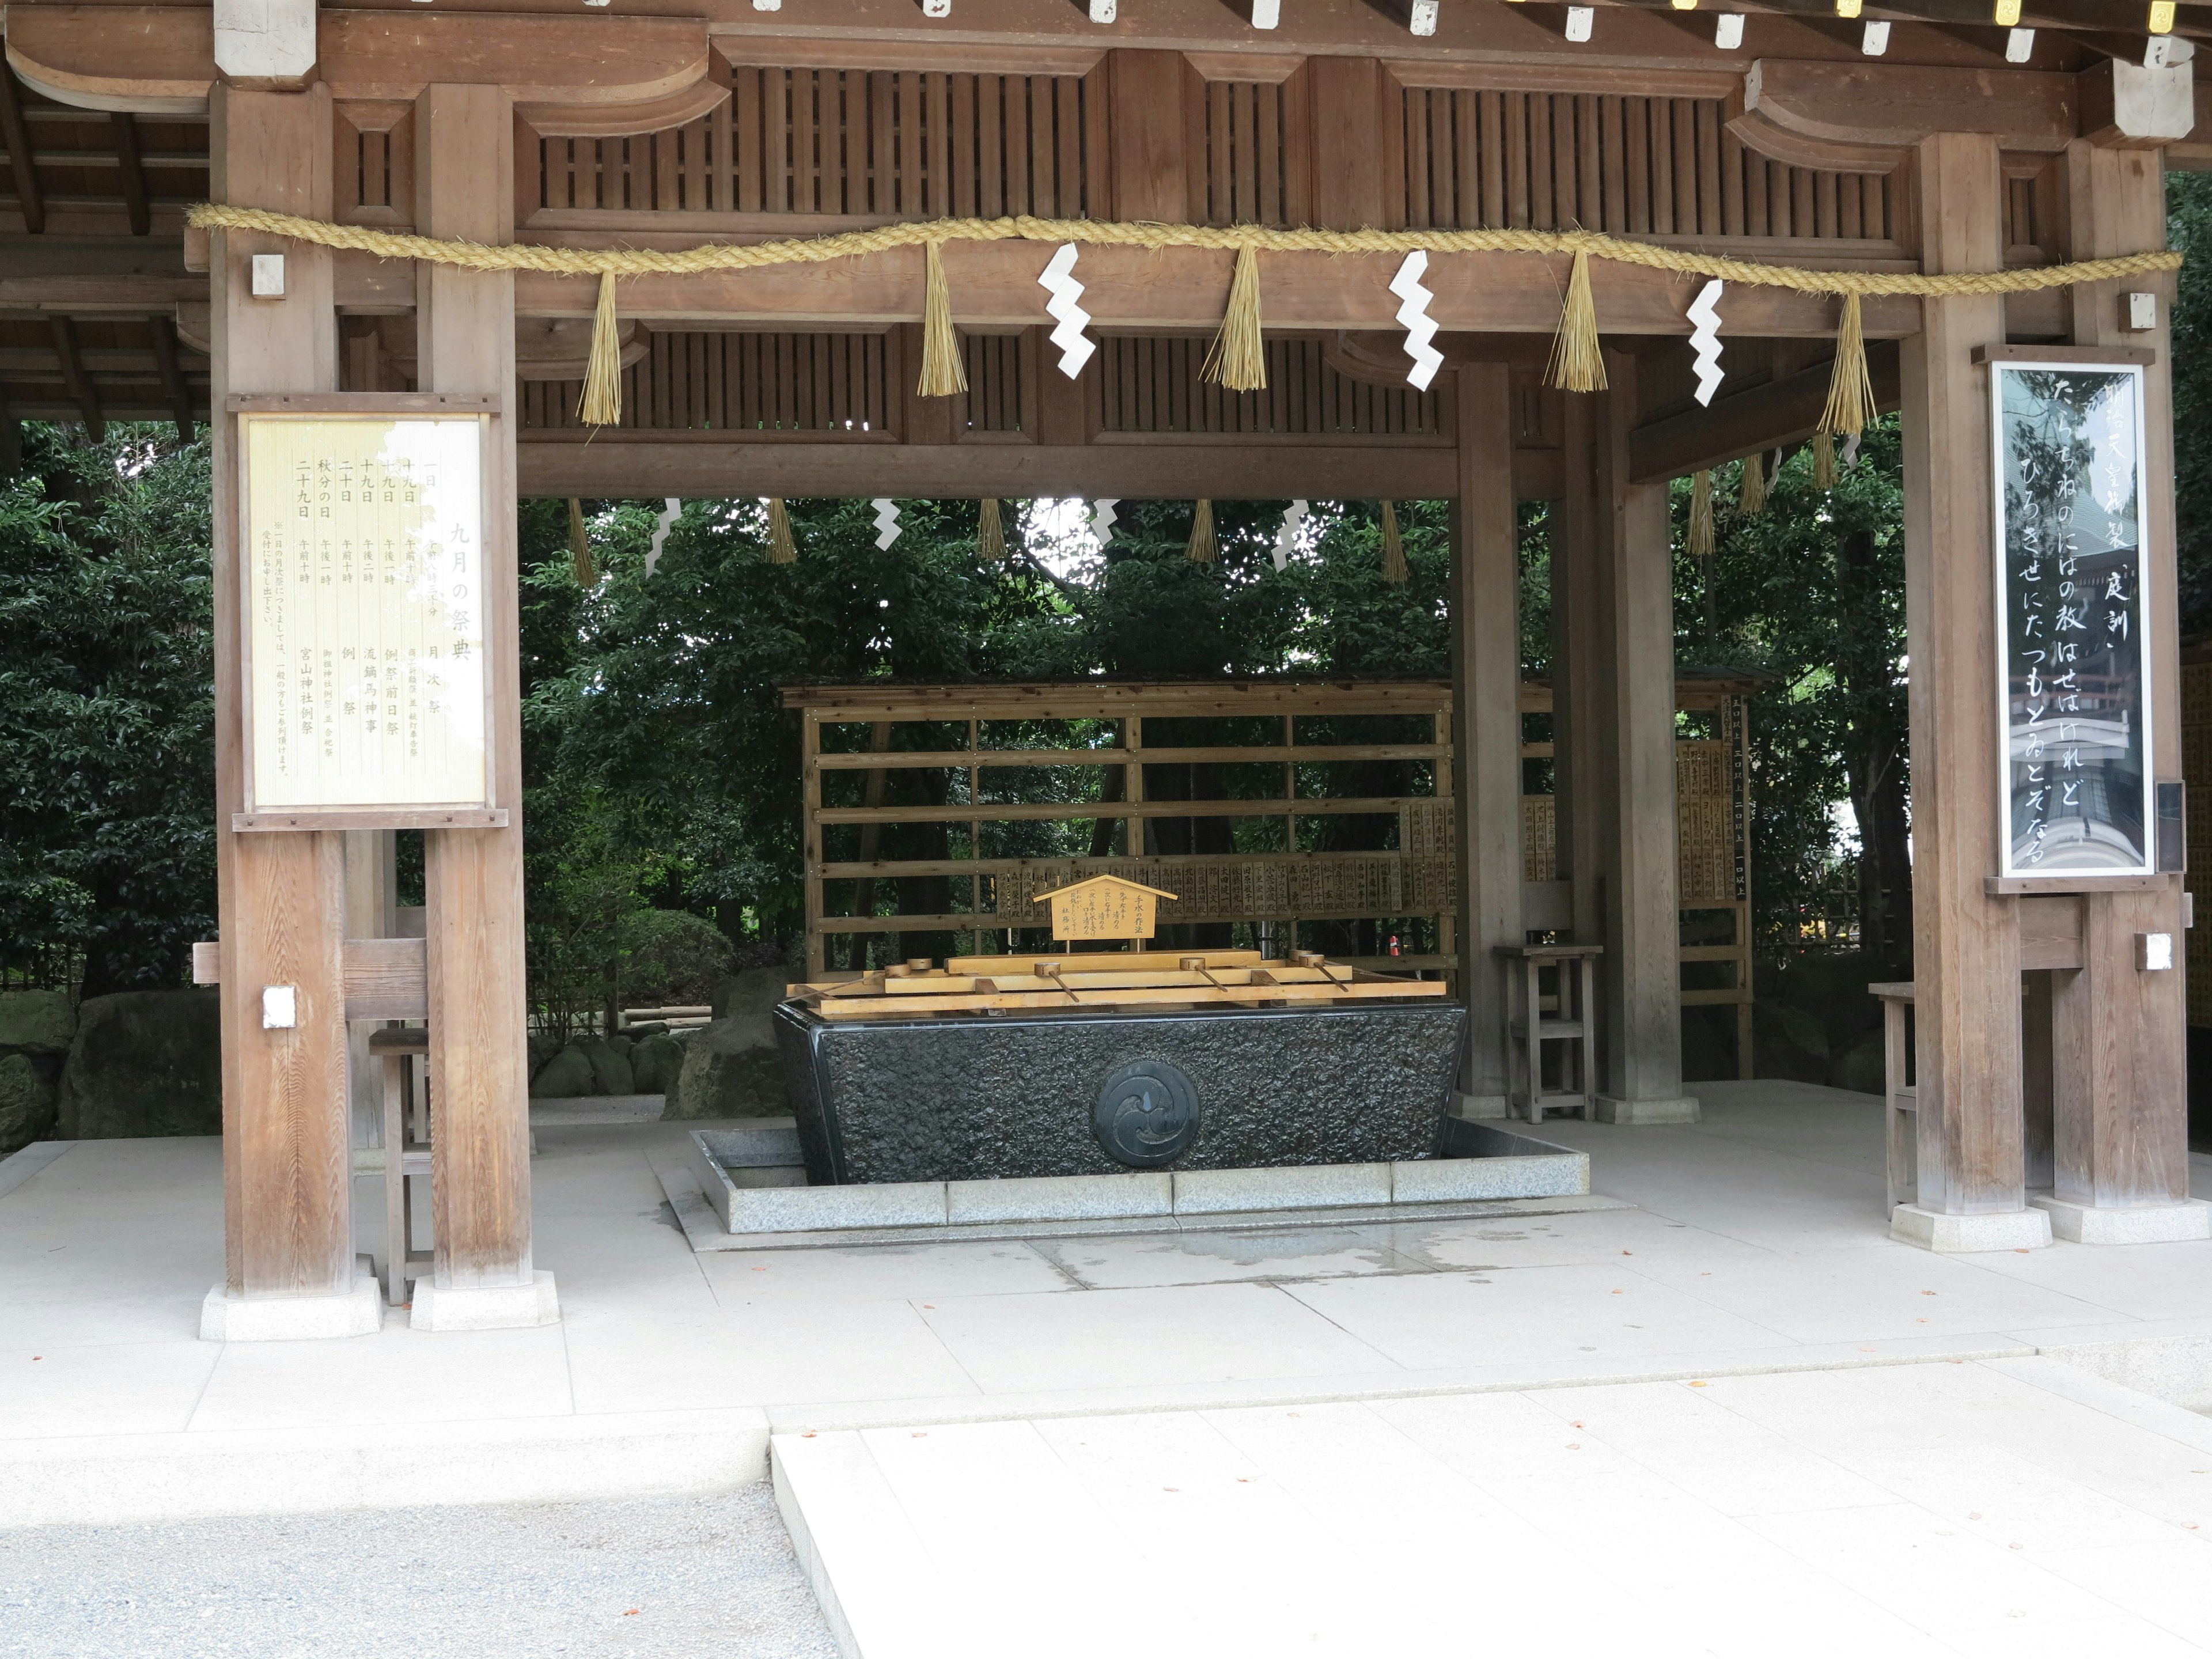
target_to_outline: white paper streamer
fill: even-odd
[[[1696,353],[1694,367],[1699,383],[1694,397],[1701,405],[1708,405],[1725,376],[1719,365],[1723,345],[1718,332],[1720,319],[1716,307],[1725,284],[1718,278],[1707,282],[1687,309],[1686,315],[1696,325],[1689,339]]]
[[[1429,262],[1425,250],[1416,249],[1408,253],[1389,287],[1402,301],[1395,319],[1407,331],[1404,350],[1413,362],[1406,379],[1416,389],[1426,390],[1443,362],[1443,356],[1430,344],[1438,327],[1427,311],[1434,295],[1420,281]]]
[[[665,498],[664,509],[658,516],[644,567],[645,575],[648,579],[653,574],[668,537],[681,510],[680,498]]]
[[[1845,435],[1841,448],[1839,459],[1843,467],[1848,469],[1855,465],[1859,453],[1862,434],[1851,433]]]
[[[1291,552],[1294,550],[1309,508],[1309,502],[1302,498],[1291,501],[1283,514],[1272,556],[1274,569],[1279,573],[1285,569]]]
[[[887,550],[902,532],[899,524],[899,512],[894,501],[889,498],[872,498],[871,504],[876,510],[874,524],[878,532],[877,544],[879,550]]]
[[[1058,248],[1038,280],[1050,295],[1045,308],[1057,321],[1049,338],[1060,349],[1060,372],[1071,380],[1077,377],[1097,348],[1083,333],[1091,317],[1079,304],[1085,288],[1072,274],[1079,250],[1073,241]]]
[[[1094,501],[1091,527],[1100,548],[1103,548],[1110,538],[1112,528],[1117,518],[1115,509],[1119,498],[1102,498]]]

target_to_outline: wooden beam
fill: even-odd
[[[213,8],[40,4],[15,7],[6,22],[6,57],[24,83],[60,103],[86,109],[179,115],[205,114],[215,76]]]
[[[1629,436],[1630,480],[1638,484],[1683,476],[1753,453],[1809,439],[1825,407],[1832,376],[1832,364],[1826,362],[1716,401],[1711,407],[1675,415],[1636,428]],[[1877,406],[1885,413],[1897,409],[1900,392],[1898,348],[1893,342],[1874,342],[1868,353]]]
[[[115,142],[120,185],[132,235],[143,237],[150,233],[151,225],[149,191],[135,116],[128,111],[113,112],[110,118]]]
[[[0,312],[67,313],[82,315],[94,313],[140,313],[204,297],[208,284],[204,277],[159,276],[64,276],[0,279]]]
[[[87,373],[71,318],[58,314],[49,317],[49,326],[64,386],[82,416],[90,437],[96,442],[104,439],[106,422],[96,392]]]
[[[172,316],[158,313],[147,319],[152,340],[154,355],[163,387],[172,405],[176,429],[180,443],[190,444],[194,438],[194,404],[179,362],[177,334]]]
[[[748,492],[790,497],[866,496],[1030,499],[1049,495],[1235,499],[1443,499],[1454,493],[1455,460],[1450,449],[1390,445],[1210,444],[1203,435],[1166,438],[1156,442],[1062,446],[790,443],[698,441],[699,434],[561,431],[528,434],[517,453],[519,491],[529,497],[720,497],[742,484]],[[1515,495],[1522,500],[1555,499],[1561,487],[1558,451],[1524,449],[1512,453]]]
[[[27,232],[39,234],[45,231],[46,217],[43,191],[36,173],[35,149],[24,118],[21,86],[11,67],[0,67],[0,137],[7,145],[21,212]]]
[[[1737,130],[1756,149],[1758,123],[1802,141],[1838,147],[1840,159],[1875,148],[1907,150],[1936,131],[1990,135],[2008,152],[2057,153],[2076,137],[2080,90],[2072,75],[2017,70],[1998,74],[1980,68],[1923,66],[1878,58],[1820,63],[1762,58],[1749,64],[1741,94],[1730,109],[1731,118],[1753,117],[1753,125]]]

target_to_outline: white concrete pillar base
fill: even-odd
[[[1598,1121],[1609,1123],[1638,1125],[1674,1125],[1695,1123],[1700,1120],[1700,1105],[1697,1098],[1689,1097],[1638,1099],[1629,1099],[1600,1095],[1595,1103]]]
[[[373,1274],[357,1275],[352,1291],[338,1294],[288,1296],[278,1295],[232,1296],[222,1284],[211,1288],[202,1304],[200,1339],[217,1342],[335,1339],[374,1334],[382,1328],[384,1305],[380,1285]]]
[[[427,1278],[415,1284],[410,1324],[416,1330],[461,1331],[535,1327],[558,1323],[560,1316],[555,1278],[550,1272],[539,1270],[529,1285],[488,1287],[440,1288]]]
[[[2127,1244],[2191,1241],[2212,1238],[2212,1203],[2192,1199],[2168,1204],[2126,1207],[2103,1207],[2063,1200],[2047,1195],[2031,1197],[2030,1205],[2049,1214],[2051,1231],[2059,1239],[2087,1244]]]
[[[1509,1119],[1511,1114],[1510,1097],[1503,1095],[1470,1095],[1455,1091],[1452,1095],[1449,1109],[1452,1115],[1471,1121]]]
[[[1891,1238],[1942,1253],[1968,1253],[2041,1249],[2051,1243],[2051,1216],[2039,1208],[1973,1215],[1951,1215],[1934,1212],[1914,1204],[1898,1205],[1892,1214]]]

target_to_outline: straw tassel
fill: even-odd
[[[769,544],[765,556],[766,562],[774,564],[791,564],[797,561],[798,550],[783,498],[769,498]]]
[[[1833,441],[1830,434],[1826,429],[1815,431],[1812,441],[1813,456],[1813,480],[1815,487],[1823,489],[1833,489],[1837,480]]]
[[[1607,384],[1589,270],[1589,255],[1584,250],[1575,252],[1569,283],[1547,372],[1549,383],[1559,389],[1582,392],[1605,390]]]
[[[1000,562],[1006,559],[1007,552],[999,501],[994,498],[982,498],[979,507],[978,556],[986,562]]]
[[[1743,458],[1737,506],[1738,513],[1747,517],[1759,515],[1765,506],[1768,490],[1765,453],[1761,453]]]
[[[1860,295],[1854,292],[1844,294],[1830,389],[1819,426],[1822,434],[1857,435],[1877,413],[1864,347]]]
[[[623,416],[619,332],[616,298],[616,277],[611,271],[601,275],[586,371],[578,408],[578,419],[586,425],[605,426],[618,424]]]
[[[1210,500],[1200,499],[1196,501],[1191,532],[1187,549],[1188,558],[1195,562],[1211,564],[1218,562],[1218,551]]]
[[[1716,549],[1716,532],[1712,475],[1710,471],[1700,471],[1693,475],[1687,530],[1687,550],[1692,557],[1701,561],[1710,559]]]
[[[948,289],[941,261],[940,244],[933,240],[926,244],[926,273],[922,359],[918,392],[923,397],[945,397],[965,392],[969,389],[957,334],[951,319]]]
[[[580,501],[571,497],[568,501],[568,532],[574,579],[579,586],[588,588],[596,584],[597,577]]]
[[[1393,501],[1386,500],[1382,504],[1382,576],[1387,582],[1402,584],[1408,580],[1410,573],[1405,553],[1402,538]]]
[[[1236,392],[1263,390],[1267,384],[1256,250],[1248,245],[1239,249],[1224,321],[1204,363],[1203,380]]]

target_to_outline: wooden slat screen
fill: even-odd
[[[1206,161],[1205,222],[1214,226],[1242,223],[1285,226],[1306,220],[1302,192],[1291,179],[1287,163],[1286,100],[1282,85],[1214,82],[1204,87]]]
[[[1830,172],[1785,166],[1748,149],[1726,131],[1719,100],[1606,94],[1410,88],[1404,91],[1407,225],[1410,228],[1589,229],[1628,235],[1887,240],[1893,237],[1891,184],[1885,175]]]
[[[658,430],[695,428],[744,432],[836,433],[881,437],[892,434],[891,410],[903,401],[903,389],[897,385],[900,354],[890,336],[822,333],[655,333],[645,356],[625,371],[622,427]],[[524,384],[524,427],[532,428],[575,426],[580,381],[544,381]]]
[[[966,426],[970,431],[1013,434],[1024,431],[1022,336],[963,336],[963,352],[969,388],[966,398]]]
[[[1209,342],[1198,338],[1120,337],[1102,341],[1102,430],[1120,433],[1195,432],[1280,434],[1332,434],[1437,439],[1443,435],[1438,404],[1434,393],[1357,382],[1329,368],[1316,341],[1279,338],[1266,341],[1268,386],[1262,391],[1238,393],[1204,382],[1200,375]]]
[[[730,70],[732,98],[711,114],[683,126],[642,137],[540,137],[540,205],[546,208],[817,214],[911,219],[1030,213],[1079,217],[1103,209],[1105,152],[1093,90],[1084,77],[1042,74],[912,72],[740,65]]]

